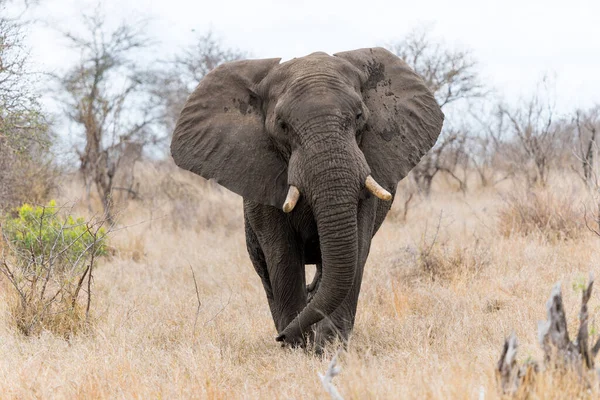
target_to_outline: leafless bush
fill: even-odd
[[[588,111],[577,110],[573,118],[576,129],[577,138],[574,153],[579,163],[581,168],[576,170],[587,186],[591,188],[596,188],[600,187],[600,179],[598,171],[598,134],[600,130],[600,106],[596,106]]]
[[[471,277],[475,276],[490,263],[490,254],[480,240],[475,240],[474,242],[465,245],[451,244],[446,241],[432,247],[420,247],[416,272],[426,277],[432,281],[451,281],[454,279],[467,276]]]
[[[466,193],[467,187],[467,181],[466,176],[469,158],[466,151],[466,144],[467,138],[464,133],[456,131],[451,131],[441,137],[436,145],[420,162],[411,172],[411,175],[421,192],[427,196],[430,194],[433,180],[439,173],[443,173],[457,183],[461,192]],[[458,171],[461,166],[462,174]]]
[[[453,243],[448,239],[441,237],[442,214],[440,214],[434,233],[429,233],[427,224],[418,244],[413,248],[406,248],[406,253],[401,259],[408,263],[401,273],[404,279],[411,281],[424,280],[438,282],[450,282],[459,278],[477,276],[491,261],[491,256],[487,247],[479,238],[475,238],[471,243]]]
[[[563,194],[559,195],[549,190],[536,190],[534,191],[519,191],[504,195],[504,204],[499,211],[498,219],[500,233],[506,237],[514,235],[532,236],[538,236],[550,241],[558,241],[578,238],[584,230],[584,219],[578,203],[573,198]]]
[[[0,138],[0,214],[26,201],[38,204],[44,203],[55,188],[59,178],[59,171],[52,163],[52,159],[46,154],[40,154],[42,149],[30,149],[24,152],[16,152],[13,148],[6,144],[7,140]]]
[[[6,1],[0,0],[0,211],[5,211],[25,201],[40,202],[45,200],[55,185],[57,172],[53,165],[49,149],[53,139],[46,120],[37,101],[37,95],[32,89],[36,76],[28,70],[27,59],[27,49],[24,45],[25,31],[24,24],[18,19],[8,17],[6,9]]]
[[[589,230],[600,236],[600,172],[598,160],[599,153],[598,138],[600,130],[600,106],[596,106],[587,111],[577,110],[573,118],[576,134],[576,138],[573,153],[580,168],[573,167],[573,169],[580,177],[585,184],[589,191],[592,205],[588,213],[587,205],[586,207],[585,223]]]
[[[588,212],[588,207],[584,204],[584,220],[586,228],[591,232],[600,237],[600,186],[598,186],[593,189],[591,196],[591,202],[592,204],[591,211]]]
[[[468,136],[468,141],[469,165],[475,172],[479,178],[482,187],[494,186],[499,183],[513,176],[516,172],[516,165],[508,160],[506,154],[508,147],[506,144],[506,119],[500,106],[496,105],[490,110],[476,108],[470,109],[470,115],[474,121]]]
[[[529,186],[546,186],[553,161],[559,155],[560,143],[558,139],[561,131],[555,112],[554,96],[551,92],[549,79],[545,76],[540,83],[535,93],[528,99],[522,100],[521,104],[514,106],[500,105],[500,110],[503,116],[507,119],[510,133],[514,139],[510,148],[506,153],[516,165],[519,170],[524,173]]]

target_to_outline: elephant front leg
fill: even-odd
[[[304,274],[304,266],[301,258],[297,259],[297,253],[291,249],[283,254],[279,253],[270,257],[267,255],[267,264],[273,296],[272,302],[270,302],[271,310],[278,334],[282,332],[307,304],[306,280]]]
[[[339,339],[342,343],[347,344],[349,337],[354,325],[359,295],[364,267],[364,264],[358,265],[352,290],[340,306],[331,314],[316,324],[314,331],[314,339],[315,349],[317,353],[321,353],[327,344]]]
[[[278,333],[285,329],[307,304],[307,295],[303,252],[294,233],[284,219],[286,217],[280,211],[270,207],[260,206],[252,207],[245,205],[250,210],[246,210],[246,230],[248,249],[251,258],[257,272],[262,280],[268,300],[271,313]]]

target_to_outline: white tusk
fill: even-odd
[[[283,210],[286,214],[287,213],[291,212],[295,207],[299,199],[300,195],[299,189],[292,185],[290,185],[288,193],[285,201],[283,206]]]
[[[366,179],[365,185],[368,190],[374,195],[380,199],[385,201],[389,201],[392,199],[392,195],[386,190],[377,183],[370,174]]]

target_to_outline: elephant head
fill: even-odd
[[[188,99],[175,128],[171,146],[172,156],[177,165],[219,183],[248,200],[280,208],[291,213],[299,197],[303,196],[313,210],[320,238],[322,259],[322,281],[312,300],[278,336],[278,340],[294,342],[312,325],[331,313],[339,306],[351,289],[356,269],[358,245],[357,226],[357,209],[360,199],[372,194],[385,201],[390,201],[398,183],[434,144],[440,132],[444,117],[435,99],[422,80],[405,62],[383,48],[369,48],[335,54],[316,53],[282,63],[277,59],[246,60],[223,64],[206,75]]]

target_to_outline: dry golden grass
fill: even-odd
[[[246,255],[240,198],[173,168],[145,169],[137,174],[145,180],[140,201],[131,201],[120,217],[128,227],[113,234],[114,255],[100,264],[95,273],[94,309],[95,325],[92,332],[66,340],[46,332],[38,338],[23,338],[9,322],[4,299],[0,304],[0,398],[184,398],[221,399],[238,398],[329,398],[322,388],[317,373],[326,371],[331,354],[322,359],[297,350],[283,349],[274,341],[275,333],[262,286]],[[580,302],[576,284],[591,271],[600,275],[600,239],[584,231],[572,240],[547,241],[536,235],[502,235],[498,215],[505,203],[498,191],[487,189],[466,194],[434,192],[431,199],[413,201],[405,222],[395,219],[386,222],[376,236],[366,268],[355,328],[348,351],[340,355],[341,374],[333,380],[346,399],[380,398],[427,399],[499,398],[494,371],[505,337],[514,329],[520,341],[518,360],[541,357],[536,336],[537,321],[545,318],[545,304],[553,284],[561,280],[570,327],[575,330]],[[547,374],[537,379],[532,398],[598,397],[597,389],[586,393],[574,378]],[[63,189],[62,200],[72,200],[84,193],[76,183]],[[597,290],[590,303],[591,316],[597,316],[600,304]],[[199,314],[191,267],[196,275],[201,303]]]
[[[86,313],[85,306],[78,303],[72,306],[71,300],[66,293],[49,303],[48,297],[44,298],[43,301],[36,296],[32,298],[23,307],[21,299],[12,287],[6,287],[7,292],[3,299],[6,304],[6,308],[8,312],[6,315],[7,323],[12,324],[23,334],[29,336],[34,336],[44,329],[56,335],[67,339],[75,335],[79,334],[93,325],[92,321],[86,322]]]
[[[499,211],[499,232],[505,236],[517,234],[528,236],[538,236],[550,241],[577,239],[585,229],[584,214],[583,208],[577,201],[577,197],[572,193],[565,193],[555,189],[553,190],[523,190],[516,193],[509,193],[503,196],[505,203]]]

